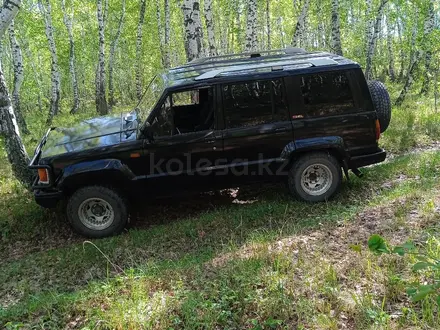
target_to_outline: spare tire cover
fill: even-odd
[[[381,133],[385,132],[389,125],[391,120],[391,114],[392,110],[390,97],[388,92],[384,84],[378,81],[368,81],[368,87],[372,98],[373,106],[377,114],[380,123],[381,129]]]

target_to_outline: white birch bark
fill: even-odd
[[[67,12],[65,4],[65,0],[61,0],[61,6],[63,13],[63,21],[68,33],[69,43],[69,69],[71,77],[71,81],[73,93],[73,104],[70,113],[75,114],[79,109],[79,103],[80,105],[78,86],[77,76],[75,62],[76,59],[75,48],[73,33],[73,10],[69,13]]]
[[[381,29],[381,25],[385,7],[388,1],[389,0],[381,0],[378,10],[376,20],[374,26],[372,37],[369,42],[368,47],[366,65],[366,70],[365,75],[367,80],[373,79],[373,61],[375,53],[377,40]]]
[[[111,44],[110,49],[108,67],[108,78],[109,100],[109,104],[110,110],[116,103],[114,93],[114,86],[113,77],[115,57],[116,49],[118,45],[119,39],[122,32],[125,18],[126,10],[126,4],[125,0],[122,0],[121,16],[120,17],[117,31],[115,36]]]
[[[142,62],[142,49],[143,31],[143,27],[145,18],[146,4],[146,0],[141,0],[140,6],[139,19],[137,28],[136,45],[136,70],[135,74],[136,84],[136,95],[138,100],[140,101],[143,93],[142,88],[142,71],[141,73],[143,67]]]
[[[102,0],[98,0],[97,5],[97,9],[98,31],[99,41],[98,62],[96,74],[96,110],[100,115],[104,115],[108,114],[108,106],[106,98],[105,70],[105,31],[104,12]]]
[[[310,3],[310,0],[305,0],[305,2],[303,6],[296,25],[293,37],[292,44],[293,47],[300,47],[304,45],[304,35],[306,20],[307,15]]]
[[[197,0],[183,0],[183,4],[182,8],[184,17],[185,37],[185,47],[188,63],[195,59],[199,58],[202,52],[202,30],[200,16],[200,2]]]
[[[213,17],[212,4],[212,0],[205,0],[204,3],[205,22],[206,24],[208,40],[208,52],[209,56],[216,56],[217,54],[214,23]]]
[[[341,39],[340,30],[339,4],[339,0],[332,0],[332,37],[331,42],[332,40],[332,47],[331,47],[333,52],[338,55],[343,55]]]
[[[402,81],[404,76],[406,52],[404,51],[404,47],[400,47],[399,60],[400,65],[400,69],[398,77],[399,81]],[[400,44],[403,45],[403,28],[400,19],[398,19],[397,22],[397,29],[399,41]]]
[[[246,36],[245,51],[251,51],[256,49],[257,45],[257,5],[256,0],[248,0],[247,15],[246,32]]]
[[[271,37],[271,24],[270,5],[270,0],[266,0],[266,24],[267,42],[267,48],[269,51],[272,47]]]
[[[16,178],[23,184],[28,187],[30,186],[32,178],[32,172],[27,167],[29,162],[29,158],[22,141],[9,94],[3,72],[0,66],[0,134],[3,138],[4,142],[5,150],[13,172]],[[21,0],[5,0],[0,12],[0,38],[3,37],[10,24],[18,12],[21,5]]]
[[[366,20],[365,41],[365,54],[367,54],[368,53],[371,41],[373,38],[374,29],[373,12],[373,1],[371,0],[366,0],[367,11],[366,12]]]
[[[54,30],[52,22],[52,17],[51,6],[49,0],[46,0],[44,4],[39,0],[39,6],[44,18],[45,24],[45,31],[48,43],[51,56],[51,95],[49,113],[47,123],[49,125],[52,123],[53,117],[59,113],[59,106],[61,91],[61,80],[59,70],[57,52],[54,36]]]
[[[170,68],[171,66],[170,48],[171,22],[171,18],[170,5],[169,0],[164,0],[164,20],[165,24],[164,35],[164,45],[165,47],[164,52],[165,50],[164,59],[164,67],[166,68]]]
[[[425,52],[424,57],[424,63],[425,69],[423,78],[423,82],[420,94],[427,95],[430,90],[432,70],[431,71],[432,51],[432,43],[430,40],[431,35],[434,30],[435,24],[435,17],[434,0],[429,0],[428,15],[424,25],[424,37],[423,48]]]
[[[13,89],[12,96],[12,101],[17,121],[21,130],[25,135],[30,133],[28,129],[24,118],[21,109],[20,95],[21,89],[24,79],[24,73],[23,58],[21,48],[17,40],[15,33],[14,21],[12,21],[8,29],[11,48],[13,69],[14,73]]]
[[[387,15],[387,46],[389,62],[388,65],[388,71],[391,81],[395,81],[396,79],[395,69],[394,52],[393,45],[394,33],[393,22],[391,22],[391,20],[390,15]]]

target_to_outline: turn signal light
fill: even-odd
[[[376,119],[376,139],[378,142],[381,136],[381,128],[380,123],[378,119]]]
[[[44,184],[48,184],[49,182],[49,174],[47,169],[38,169],[39,182]]]

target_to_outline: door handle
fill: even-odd
[[[282,127],[274,129],[274,132],[278,133],[283,132],[287,132],[289,129],[285,127]]]

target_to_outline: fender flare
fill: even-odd
[[[80,185],[85,181],[96,182],[97,179],[110,178],[109,182],[114,182],[117,180],[124,182],[132,181],[136,177],[129,167],[117,159],[106,159],[102,160],[82,162],[66,166],[63,170],[61,177],[58,179],[57,186],[64,190]]]
[[[303,139],[290,142],[290,143],[285,146],[281,154],[280,158],[290,161],[296,154],[308,152],[312,151],[329,150],[335,151],[339,157],[341,161],[345,163],[349,158],[345,148],[344,139],[338,136],[329,136],[327,137],[323,137]]]

